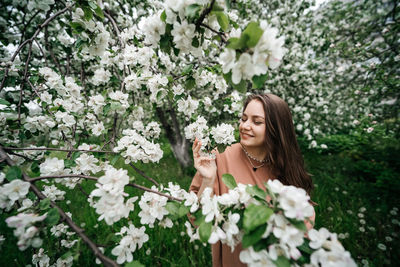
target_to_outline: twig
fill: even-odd
[[[120,49],[123,50],[124,46],[124,44],[120,36],[120,31],[114,19],[111,14],[107,11],[104,11],[105,16],[109,19],[111,23],[118,38],[120,45]],[[124,65],[122,79],[120,79],[121,83],[120,85],[120,89],[123,93],[124,91],[124,86],[125,82],[126,72],[125,66]]]
[[[8,151],[8,153],[16,156],[24,158],[26,160],[31,161],[33,160],[28,157],[24,155],[19,154],[12,151]]]
[[[100,259],[105,266],[113,266],[117,267],[118,265],[116,262],[104,255],[96,245],[96,244],[89,239],[89,237],[84,234],[84,230],[76,225],[71,219],[57,204],[50,200],[50,205],[58,210],[59,213],[62,218],[80,237],[89,247],[93,252],[95,256]],[[15,164],[12,160],[3,149],[0,145],[0,158],[6,161],[9,166],[15,166]],[[46,197],[35,185],[31,183],[30,186],[30,190],[32,190],[39,199],[45,199]],[[23,172],[22,171],[22,176],[23,180],[28,181],[32,179]]]
[[[93,176],[74,174],[69,174],[67,175],[62,175],[42,176],[32,178],[28,178],[26,181],[33,183],[37,181],[47,179],[68,178],[82,178],[96,181],[100,178]],[[129,183],[128,186],[134,187],[139,189],[160,195],[168,198],[168,199],[177,201],[181,202],[183,201],[182,199],[171,196],[164,193],[153,190],[144,186],[138,185],[134,183]]]
[[[196,28],[199,28],[202,23],[207,15],[211,12],[212,9],[215,2],[215,0],[212,0],[208,8],[205,9],[202,13],[199,18],[196,22]]]
[[[135,166],[134,166],[132,162],[128,164],[138,173],[142,176],[147,179],[153,183],[157,186],[159,186],[159,183],[157,182],[152,178],[146,175],[143,171],[139,169]]]
[[[55,151],[74,152],[86,152],[101,153],[105,153],[116,154],[116,152],[112,151],[93,150],[74,149],[70,149],[54,148],[50,148],[46,147],[42,148],[41,147],[33,148],[26,148],[8,147],[3,147],[3,149],[7,151],[10,150],[40,150]]]
[[[223,43],[226,43],[227,42],[225,33],[217,31],[212,28],[209,25],[202,23],[199,25],[202,26],[219,35]]]
[[[88,198],[89,198],[89,194],[86,192],[84,190],[80,184],[77,184],[78,187],[81,192]]]
[[[58,16],[62,14],[75,5],[73,4],[69,6],[68,6],[54,14],[54,15],[44,21],[39,27],[30,39],[25,40],[17,49],[14,53],[10,60],[11,64],[13,63],[16,57],[20,52],[25,45],[29,43],[32,43],[33,41],[44,27],[45,27],[53,20]],[[1,92],[4,86],[6,78],[8,77],[8,74],[10,66],[7,66],[4,73],[4,76],[0,85],[0,92]]]

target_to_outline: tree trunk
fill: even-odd
[[[171,118],[172,126],[169,122],[165,116],[166,112],[161,108],[157,107],[156,110],[157,115],[159,118],[162,125],[166,132],[166,135],[168,139],[175,157],[181,166],[185,168],[192,166],[193,162],[189,152],[190,144],[182,135],[180,129],[178,121],[176,115],[175,110],[171,107],[169,111]]]
[[[190,146],[189,142],[185,139],[184,138],[183,142],[173,144],[170,140],[170,142],[173,153],[175,157],[178,161],[181,166],[185,168],[193,165],[193,162],[191,157],[189,153],[189,146]]]

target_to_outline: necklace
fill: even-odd
[[[252,167],[254,172],[259,168],[263,167],[268,160],[267,159],[261,160],[259,160],[250,155],[243,146],[244,145],[241,145],[243,150],[245,153]],[[261,165],[257,166],[256,166],[252,163],[251,159],[257,162],[261,163]]]

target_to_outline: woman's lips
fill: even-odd
[[[242,132],[242,134],[241,132],[242,138],[247,138],[254,137],[252,135],[245,133]]]

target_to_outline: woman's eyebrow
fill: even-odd
[[[260,115],[253,115],[249,117],[258,118],[264,119],[264,116]],[[242,116],[244,116],[248,117],[249,116],[245,113],[243,113]]]

